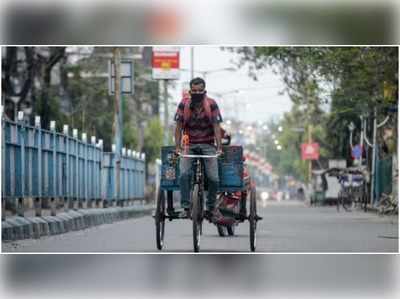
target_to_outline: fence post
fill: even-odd
[[[74,195],[72,201],[72,209],[74,210],[78,209],[79,187],[78,183],[79,181],[79,175],[78,177],[79,169],[79,153],[78,148],[79,150],[78,137],[78,130],[74,128],[73,131],[74,146],[75,164],[73,176],[75,181]]]
[[[69,126],[64,124],[63,129],[63,133],[65,136],[65,153],[66,157],[65,162],[65,169],[64,173],[66,177],[65,183],[65,187],[64,206],[64,211],[69,211],[70,199],[69,173],[69,138],[68,134],[69,134]]]
[[[16,202],[16,214],[19,216],[24,217],[24,213],[25,207],[24,207],[25,185],[25,127],[23,121],[24,115],[23,111],[18,111],[17,122],[17,140],[20,139],[20,145],[21,151],[20,155],[21,167],[20,179],[21,183],[20,197],[17,197]]]
[[[42,135],[41,124],[41,120],[40,116],[35,116],[35,126],[37,139],[38,149],[37,147],[38,153],[38,196],[35,201],[34,203],[35,211],[35,216],[37,217],[41,217],[42,215],[42,184]]]
[[[6,212],[5,207],[6,203],[5,194],[5,181],[6,169],[5,165],[3,165],[2,170],[2,192],[1,196],[2,212],[2,220],[3,222],[6,218]],[[5,159],[5,131],[3,111],[3,107],[1,107],[1,112],[2,132],[2,141],[1,139],[2,145],[2,158]],[[3,159],[2,163],[4,161]]]
[[[132,150],[130,149],[127,150],[127,155],[128,159],[127,159],[129,164],[128,171],[128,186],[127,199],[129,207],[131,204],[132,206],[132,159],[131,161]]]
[[[82,141],[84,144],[84,155],[83,172],[82,174],[85,180],[85,182],[83,185],[83,198],[80,202],[80,207],[84,209],[87,208],[87,193],[88,185],[87,160],[88,150],[87,139],[87,135],[86,133],[82,133],[81,138],[82,136]]]
[[[113,174],[113,181],[112,179],[114,189],[113,190],[113,198],[111,201],[110,207],[111,206],[115,206],[115,205],[118,200],[117,188],[116,184],[117,180],[116,164],[115,159],[116,161],[116,145],[114,144],[112,144],[112,156],[111,154],[113,164],[111,165],[114,165]]]
[[[96,203],[96,207],[99,208],[100,207],[104,207],[104,202],[102,196],[102,186],[103,182],[102,178],[103,172],[102,168],[103,154],[103,140],[101,139],[99,139],[97,145],[100,151],[99,152],[99,158],[98,156],[99,162],[99,175],[98,179],[97,177],[99,186],[98,193],[98,198]]]
[[[126,182],[127,168],[126,149],[124,146],[122,149],[122,153],[120,161],[121,161],[120,172],[120,195],[121,193],[120,206],[122,207],[125,205],[126,201]]]
[[[142,201],[144,205],[145,203],[145,161],[146,157],[145,153],[142,153],[141,156],[141,180],[140,186]]]
[[[95,183],[96,181],[95,163],[96,145],[96,137],[91,135],[90,144],[87,144],[87,159],[86,168],[88,181],[86,185],[87,186],[86,191],[87,208],[92,208],[94,207],[93,203],[95,200],[94,194],[96,194],[96,188],[97,188]]]
[[[57,162],[56,164],[57,158],[57,143],[56,126],[56,122],[51,120],[50,125],[50,129],[52,133],[53,139],[53,167],[53,179],[52,177],[53,182],[53,186],[52,190],[53,192],[52,196],[50,200],[50,204],[51,216],[56,216],[57,202]]]

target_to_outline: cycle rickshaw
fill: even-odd
[[[202,234],[202,227],[204,218],[217,226],[220,236],[223,236],[222,229],[226,227],[230,235],[234,235],[234,226],[247,220],[249,221],[249,231],[250,247],[251,251],[255,251],[256,245],[256,233],[257,221],[263,219],[257,215],[256,198],[256,190],[254,184],[244,181],[243,170],[244,165],[243,156],[243,150],[241,146],[223,146],[223,154],[218,157],[219,184],[217,200],[218,219],[208,218],[206,219],[204,213],[204,193],[207,189],[207,182],[202,161],[202,159],[212,158],[217,156],[191,155],[184,155],[176,156],[174,146],[163,146],[161,152],[161,177],[156,200],[156,209],[154,214],[156,230],[156,243],[159,250],[163,248],[164,244],[165,228],[166,220],[188,219],[192,219],[193,246],[194,252],[199,252],[200,248],[200,238]],[[174,192],[179,191],[179,158],[193,158],[192,176],[191,183],[191,207],[190,217],[184,217],[180,216],[179,210],[175,210],[173,196]],[[231,210],[228,204],[235,200],[240,204],[233,204]]]
[[[332,168],[325,171],[330,176],[335,176],[340,184],[341,188],[339,192],[338,197],[336,203],[337,207],[337,211],[340,211],[340,206],[342,206],[345,211],[350,211],[354,207],[358,206],[365,211],[367,211],[367,185],[366,181],[365,174],[362,169],[358,168],[345,168],[341,169],[337,168]]]

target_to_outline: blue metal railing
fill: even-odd
[[[144,199],[144,191],[145,165],[143,156],[139,157],[140,156],[133,152],[133,157],[122,156],[121,160],[120,177],[120,193],[118,194],[116,186],[116,170],[115,172],[116,157],[115,153],[107,152],[103,152],[102,169],[102,197],[108,201],[119,201],[127,199]]]
[[[16,201],[20,206],[24,206],[23,201],[27,198],[31,198],[38,202],[41,208],[41,199],[63,199],[66,208],[74,208],[77,201],[82,208],[95,200],[97,204],[105,201],[109,205],[119,201],[123,206],[124,202],[144,198],[145,159],[144,154],[140,154],[124,149],[121,156],[120,187],[119,195],[117,194],[115,169],[116,165],[115,154],[103,152],[101,140],[96,145],[96,140],[93,136],[90,143],[86,141],[86,134],[82,133],[82,140],[78,139],[77,129],[71,137],[68,133],[68,127],[64,125],[64,133],[56,132],[54,121],[51,125],[51,131],[40,128],[40,121],[35,121],[36,125],[32,126],[22,122],[15,122],[2,119],[2,190],[3,208],[6,201]]]

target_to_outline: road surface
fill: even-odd
[[[269,202],[263,208],[259,203],[258,212],[264,219],[258,223],[257,232],[257,252],[398,252],[398,218],[381,217],[374,214],[357,211],[348,212],[342,211],[338,213],[335,207],[322,207],[312,208],[305,206],[303,202],[291,201]],[[2,244],[2,252],[135,252],[157,252],[155,241],[155,227],[153,218],[149,215],[140,218],[132,219],[91,228],[83,231],[72,232],[61,235],[46,237],[36,240],[25,240]],[[236,227],[236,235],[232,237],[219,237],[215,226],[206,222],[203,228],[203,235],[201,239],[201,252],[249,252],[249,225],[247,221]],[[190,220],[177,220],[172,222],[166,221],[165,244],[164,252],[192,252],[192,228]]]

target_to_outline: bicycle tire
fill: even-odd
[[[163,191],[159,189],[157,192],[157,197],[155,218],[156,232],[156,242],[157,248],[158,250],[162,250],[164,245],[165,225],[165,198],[164,191]]]
[[[250,198],[250,213],[249,218],[250,238],[250,249],[253,253],[254,252],[256,248],[256,234],[257,218],[256,199],[256,190],[254,187],[251,189]]]
[[[353,201],[351,196],[347,195],[348,196],[343,197],[342,204],[343,208],[348,212],[352,210],[351,209]]]
[[[195,183],[192,193],[192,214],[193,236],[193,246],[194,252],[199,252],[200,248],[200,240],[202,228],[201,227],[202,223],[201,206],[199,194],[199,185]]]

